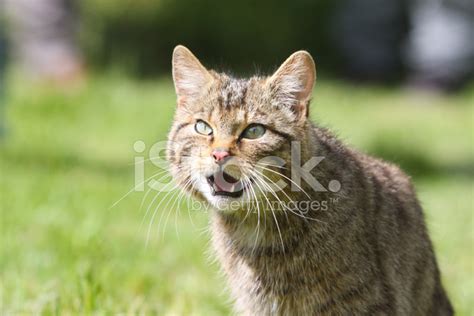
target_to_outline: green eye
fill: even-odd
[[[251,124],[242,132],[241,137],[249,139],[256,139],[261,137],[265,134],[266,130],[264,126],[259,124]]]
[[[197,133],[204,135],[211,135],[213,132],[212,128],[205,122],[201,120],[198,120],[195,125],[195,129]]]

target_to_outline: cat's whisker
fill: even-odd
[[[158,197],[159,195],[159,191],[155,196],[151,202],[148,206],[144,216],[140,225],[140,230],[146,218],[151,207],[155,201]],[[146,198],[150,191],[154,189],[151,186],[146,193],[142,200],[142,203],[140,203],[140,206],[139,210],[141,210],[145,201]],[[162,189],[162,191],[167,190],[170,186],[171,185],[176,185],[177,188],[178,184],[172,181],[169,181]],[[156,181],[158,181],[159,182],[165,178],[167,176],[165,175]],[[171,191],[175,189],[176,188],[173,188],[169,190]]]
[[[210,226],[204,226],[206,227],[198,228],[197,231],[200,236],[202,236],[205,234],[208,234],[210,231]]]
[[[278,201],[281,205],[282,203],[282,202],[276,194],[274,190],[261,178],[260,174],[253,172],[253,176],[255,180],[261,184],[263,188],[266,188],[265,192],[266,191],[270,192]],[[273,207],[271,209],[275,211]],[[285,216],[287,217],[286,213]],[[265,196],[266,198],[266,193]],[[268,198],[267,201],[269,200]]]
[[[284,204],[273,189],[265,181],[260,180],[260,181],[270,192],[278,201],[281,206],[286,209],[290,212],[297,216],[298,216],[306,220],[311,220],[323,223],[327,223],[323,221],[318,219],[305,216],[304,215],[301,211],[299,211],[300,213],[299,214],[295,212]],[[270,182],[273,184],[277,184],[271,180],[271,179],[261,172],[254,170],[255,172],[264,177]],[[282,191],[283,193],[289,201],[295,203],[295,202],[283,189]]]
[[[195,227],[196,229],[196,226],[193,219],[192,218],[191,213],[189,207],[185,208],[187,209],[188,217],[194,229]]]
[[[249,193],[247,197],[247,202],[250,207],[249,206],[248,211],[246,215],[247,216],[251,214],[256,211],[255,205],[255,202],[258,202],[256,195],[250,194],[253,192],[247,192]],[[251,178],[248,176],[247,175],[246,184],[247,190],[250,190],[253,183],[252,182]]]
[[[141,229],[148,214],[152,206],[156,200],[160,195],[161,192],[157,192],[148,206],[146,211],[144,215],[141,223],[140,228]],[[166,198],[171,192],[177,188],[178,188],[178,184],[172,181],[171,181],[165,185],[162,190],[169,190],[165,196],[164,198]],[[169,188],[170,186],[174,186],[170,189]],[[152,189],[151,187],[150,190]]]
[[[139,207],[139,211],[141,211],[144,204],[148,195],[148,194],[154,189],[150,187],[145,193],[142,199]]]
[[[127,164],[130,166],[132,165],[136,165],[151,161],[156,160],[158,160],[163,163],[167,165],[169,165],[169,163],[166,159],[165,157],[159,156],[152,156],[152,157],[145,159],[141,161],[137,161],[132,163]]]
[[[134,163],[130,163],[127,165],[136,165],[147,162],[155,160],[159,160],[161,163],[165,163],[167,167],[168,165],[169,167],[169,163],[166,159],[166,157],[160,156],[154,156],[144,160],[135,162]],[[190,158],[199,158],[202,156],[196,155],[184,155],[180,154],[179,156],[181,157]],[[167,171],[169,170],[163,169],[163,171]]]
[[[252,249],[252,254],[253,254],[256,248],[259,236],[260,228],[260,210],[259,201],[257,197],[257,195],[253,187],[253,186],[248,187],[250,188],[255,201],[256,201],[257,209],[257,225],[254,231],[256,231],[256,235],[253,248]]]
[[[298,184],[290,178],[283,174],[269,168],[263,167],[265,166],[259,166],[264,170],[266,170],[274,173],[285,178],[286,179],[297,186],[297,188],[301,190],[310,200],[312,199],[310,195]]]
[[[178,228],[177,221],[178,216],[180,216],[181,207],[181,203],[182,199],[187,195],[185,193],[188,186],[187,184],[185,188],[181,192],[181,197],[178,196],[178,201],[176,205],[175,212],[175,229],[178,239],[179,241],[180,239]],[[191,181],[188,182],[191,183]]]
[[[304,216],[302,212],[298,208],[299,213],[294,212],[291,208],[287,207],[286,204],[281,201],[276,193],[270,188],[269,188],[274,196],[276,197],[282,207],[287,210],[291,213],[297,216],[302,218],[307,221],[308,220],[312,220],[320,222],[323,222],[317,219],[311,218]],[[296,205],[295,201],[292,199],[283,191],[283,192],[290,202],[292,202]],[[266,175],[261,174],[264,176]],[[270,182],[272,181],[270,180],[269,180]]]
[[[148,226],[146,241],[146,247],[148,246],[151,229],[152,226],[157,213],[158,208],[159,208],[164,201],[166,201],[166,199],[175,189],[179,187],[178,183],[177,185],[176,183],[173,188],[169,191],[168,191],[164,197],[159,203],[156,207],[151,218],[150,222]],[[153,201],[151,202],[153,203],[159,194],[157,193]],[[174,192],[173,195],[177,193],[175,192]],[[160,223],[161,221],[161,216],[160,218]],[[151,207],[151,203],[149,207]]]
[[[144,204],[149,194],[152,190],[151,186],[145,193],[140,204],[139,211],[141,211]],[[139,232],[141,230],[145,220],[148,213],[146,212],[143,217],[140,224],[139,228]]]
[[[262,186],[266,187],[269,192],[275,197],[281,206],[285,207],[285,205],[281,200],[273,189],[264,180],[260,178],[260,176],[264,176],[267,178],[263,173],[259,174],[255,170],[254,176],[259,180],[262,185]],[[287,219],[288,222],[288,217],[286,213],[287,212],[284,212]],[[270,183],[271,181],[273,185],[275,183],[270,180]],[[287,197],[291,200],[292,202],[291,198]]]
[[[190,212],[189,207],[186,207],[186,208],[188,212],[188,216],[193,227],[194,228],[196,228],[195,224],[190,214]],[[195,186],[193,182],[195,182],[191,180],[191,182],[190,186],[189,191],[191,191],[195,190]],[[185,193],[184,195],[187,199],[188,197],[187,198]]]
[[[255,164],[256,167],[260,166],[264,166],[273,167],[281,169],[289,170],[289,168],[282,166],[278,165],[270,164],[259,162]]]
[[[155,218],[159,210],[162,203],[166,201],[169,203],[170,199],[177,194],[180,191],[169,191],[165,196],[158,204],[154,209],[153,212],[153,214],[148,225],[147,235],[146,242],[146,246],[147,246],[149,241],[151,232],[152,226],[155,220]],[[158,222],[158,231],[160,226],[160,225],[163,215],[163,213],[162,213]],[[168,198],[169,194],[171,194],[170,198],[169,200]]]
[[[314,218],[305,216],[298,208],[299,214],[295,212],[284,204],[279,198],[274,190],[267,184],[268,188],[271,192],[278,200],[283,207],[295,215],[300,217],[306,220],[311,220],[327,224],[326,222],[319,219]],[[261,172],[260,172],[256,170],[254,171],[267,179],[267,180],[273,184],[277,184],[274,182],[267,176]],[[297,203],[282,189],[283,194],[288,198],[290,202]]]
[[[177,206],[175,210],[175,229],[178,240],[180,240],[180,238],[178,229],[177,220],[179,214],[180,216],[180,205],[181,199],[180,199],[177,204]],[[182,194],[182,198],[184,195],[185,194]]]
[[[174,208],[177,201],[180,197],[180,196],[184,195],[185,190],[187,189],[191,180],[189,179],[184,186],[182,190],[178,191],[178,194],[173,195],[173,196],[170,200],[170,201],[173,200],[173,203],[171,204],[165,220],[164,225],[162,232],[162,240],[164,240],[165,232],[166,232],[166,228],[169,218],[170,215]],[[166,208],[168,208],[168,202],[165,207]],[[158,231],[159,229],[160,225],[159,227],[158,225]]]
[[[185,191],[189,188],[190,185],[192,188],[192,182],[190,179],[185,187],[181,192],[181,197],[178,196],[178,199],[175,210],[175,230],[179,241],[179,239],[180,239],[177,222],[178,215],[180,215],[181,207],[181,203],[182,199],[186,197]]]
[[[179,191],[174,192],[167,201],[166,203],[161,210],[161,213],[160,218],[157,225],[157,233],[155,233],[159,236],[161,230],[163,233],[163,240],[164,238],[164,232],[165,228],[161,229],[161,224],[163,219],[165,218],[165,214],[169,214],[167,215],[166,216],[168,217],[170,213],[171,211],[168,207],[176,197],[180,195],[181,191],[177,190]],[[158,206],[155,209],[155,213],[159,212],[160,210]]]
[[[249,187],[251,186],[251,182],[249,176],[245,175],[243,175],[242,183],[243,187]],[[240,223],[239,226],[243,224],[244,223],[246,219],[249,215],[252,210],[251,208],[247,208],[246,213],[246,214]],[[250,200],[250,195],[247,196],[247,201],[248,205],[251,205]]]
[[[125,198],[130,194],[135,191],[142,185],[146,182],[157,176],[162,175],[162,172],[158,172],[146,179],[135,185],[134,187],[110,206],[109,209],[111,209],[114,207]]]
[[[259,185],[258,182],[261,181],[260,177],[256,176],[258,177],[255,177],[256,181],[255,183],[257,187],[261,188],[260,189],[263,193],[264,198],[265,198],[270,209],[271,213],[273,217],[277,228],[281,243],[282,247],[283,254],[285,254],[285,248],[283,239],[278,221],[274,212],[274,210],[268,198],[262,189]]]

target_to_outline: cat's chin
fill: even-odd
[[[204,194],[206,199],[216,210],[226,212],[234,212],[239,211],[245,209],[248,203],[249,198],[245,189],[240,196],[219,195],[215,194],[211,191]]]
[[[236,194],[227,194],[216,191],[209,183],[206,179],[202,179],[196,186],[198,190],[204,198],[212,207],[218,211],[227,212],[236,212],[247,208],[248,204],[253,200],[254,196],[249,192],[253,189],[250,187],[246,187],[241,191]]]
[[[252,193],[256,191],[253,187],[253,180],[249,179],[243,183],[225,172],[217,172],[208,176],[206,175],[196,175],[196,184],[195,188],[199,191],[203,198],[216,210],[226,212],[234,212],[246,209],[248,204],[256,197]]]

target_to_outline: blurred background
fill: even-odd
[[[364,151],[395,162],[413,177],[425,214],[447,290],[459,315],[473,315],[474,309],[473,195],[474,191],[474,3],[470,0],[385,0],[345,0],[241,1],[237,2],[146,0],[0,0],[0,148],[1,272],[0,309],[4,315],[31,314],[96,314],[225,315],[231,311],[223,280],[208,251],[207,213],[189,212],[179,192],[159,193],[152,190],[134,191],[136,157],[145,157],[144,178],[161,179],[167,173],[150,162],[149,150],[155,142],[165,140],[172,119],[175,97],[170,72],[171,51],[178,44],[186,45],[210,68],[229,71],[237,76],[271,73],[292,52],[306,48],[316,60],[318,75],[311,112],[315,121],[334,130],[344,141]],[[137,140],[145,142],[145,150],[137,152],[133,146]]]

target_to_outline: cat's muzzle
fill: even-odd
[[[253,181],[250,179],[244,183],[241,179],[237,179],[228,173],[222,170],[221,170],[206,178],[211,188],[212,195],[226,196],[231,197],[237,198],[242,196],[244,191],[247,186],[246,184],[249,184]]]

